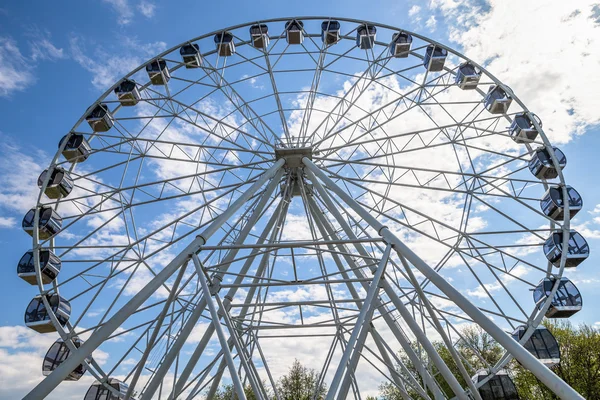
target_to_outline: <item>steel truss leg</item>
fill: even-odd
[[[428,355],[458,398],[462,400],[469,400],[462,387],[459,383],[427,337],[404,304],[398,297],[395,291],[387,281],[383,280],[382,283],[386,294],[390,299],[403,319],[417,339],[421,343]],[[313,182],[314,186],[331,213],[342,227],[350,239],[355,239],[356,237],[353,232],[335,206],[324,188],[314,175],[311,169],[305,170]],[[368,257],[369,254],[362,245],[356,243],[355,247],[363,257]],[[371,271],[375,271],[374,265]]]
[[[583,399],[583,397],[561,379],[487,317],[487,316],[411,250],[386,227],[374,218],[368,211],[363,208],[347,193],[341,188],[309,159],[305,157],[302,161],[308,170],[318,177],[334,193],[375,230],[388,244],[392,244],[399,255],[404,257],[474,321],[486,331],[516,359],[526,368],[530,371],[562,400]]]
[[[376,345],[383,359],[385,364],[389,366],[393,365],[393,363],[389,356],[388,352],[383,343],[383,340],[379,334],[375,329],[374,325],[371,322],[371,334]],[[401,396],[405,400],[412,400],[406,390],[405,386],[401,380],[396,376],[395,371],[390,371],[392,378],[396,384]]]
[[[339,388],[341,381],[348,371],[348,378],[355,369],[359,357],[352,357],[356,354],[360,354],[365,340],[371,318],[374,310],[373,306],[374,300],[380,288],[379,283],[387,265],[392,246],[388,245],[381,259],[374,277],[370,284],[368,292],[362,306],[346,348],[338,366],[337,370],[330,387],[326,400],[333,400]],[[343,399],[343,394],[339,394],[338,399]],[[353,361],[350,366],[348,362]]]
[[[283,227],[283,220],[289,206],[290,197],[286,195],[282,203],[283,205],[281,215],[275,214],[272,220],[273,222],[277,221],[277,225],[271,235],[271,242],[275,239]],[[221,361],[214,378],[211,386],[207,394],[207,398],[212,398],[215,394],[221,381],[222,375],[225,369],[225,365],[223,361]],[[255,277],[252,282],[254,284],[258,283],[268,263],[269,253],[265,253],[261,258]],[[257,289],[256,285],[249,288],[249,289],[245,302],[246,306],[242,307],[238,316],[240,318],[244,318],[248,311],[250,302],[251,302]],[[253,256],[248,259],[244,268],[249,269],[252,264],[259,249],[257,247],[252,254]],[[229,292],[235,293],[238,288],[232,287]],[[260,243],[264,243],[264,239],[262,239]],[[231,342],[230,347],[234,344]]]
[[[163,323],[165,317],[176,295],[177,289],[184,275],[188,262],[186,262],[180,269],[180,271],[176,278],[162,311],[155,323],[155,326],[151,336],[147,344],[146,348],[139,361],[136,369],[128,388],[125,398],[125,400],[128,400],[131,396],[152,349],[153,348],[158,335]]]
[[[384,346],[380,341],[381,339],[377,333],[374,325],[370,323],[370,331],[374,340],[389,371],[396,384],[399,388],[405,387],[396,370],[393,363],[390,359]],[[327,230],[322,219],[323,217],[311,196],[306,196],[308,207],[317,227],[321,233],[322,237],[331,240],[339,240],[337,236],[332,236],[333,233]],[[329,251],[341,275],[344,280],[350,280],[349,276],[345,270],[339,256],[336,252],[335,248],[332,244],[328,244]],[[353,298],[357,299],[355,303],[358,308],[362,308],[362,302],[358,293],[352,284],[347,282],[346,287]],[[416,380],[412,383],[416,386],[424,393],[426,392],[421,388]],[[356,266],[352,264],[348,264],[355,270]],[[348,253],[342,250],[343,255]],[[382,347],[385,352],[381,352]],[[375,302],[379,301],[376,297]],[[429,398],[425,393],[426,398]],[[348,259],[352,261],[349,256]],[[408,375],[412,378],[412,375]]]
[[[181,349],[186,342],[189,335],[193,330],[205,309],[207,304],[207,299],[203,296],[193,310],[191,315],[172,346],[158,369],[154,374],[141,399],[151,399],[154,395],[174,361],[179,354]],[[258,219],[272,194],[277,187],[283,171],[278,170],[267,187],[247,222],[242,229],[236,240],[236,244],[242,244]],[[221,280],[222,276],[221,273],[227,270],[230,262],[234,259],[240,249],[231,249],[223,260],[223,264],[216,279]],[[185,373],[192,373],[186,367]]]
[[[397,324],[379,297],[377,301],[376,307],[382,311],[381,313],[386,323],[417,370],[425,383],[432,391],[436,400],[445,398],[436,382],[427,369],[423,366],[421,361],[412,348],[411,344]],[[334,240],[339,239],[334,228],[320,210],[313,199],[309,196],[307,199],[312,208],[316,220],[320,222],[326,230],[329,237]],[[411,373],[401,361],[400,366],[406,374],[415,390],[425,399],[429,398],[428,394],[414,378]],[[342,245],[340,247],[346,261],[353,269],[358,278],[364,278],[364,276],[353,259],[349,255],[349,251]],[[339,220],[346,231],[351,232],[344,220]],[[356,248],[364,255],[368,255],[362,246]],[[362,284],[367,291],[368,286],[366,282]],[[395,376],[396,372],[391,370],[392,375]],[[355,298],[359,297],[357,293]],[[337,256],[334,252],[333,256]],[[333,208],[334,212],[337,210]]]
[[[197,253],[212,235],[230,218],[269,180],[281,169],[285,162],[282,158],[272,166],[246,191],[241,194],[239,198],[208,227],[198,236],[141,290],[135,295],[118,311],[90,336],[77,351],[71,352],[70,357],[66,360],[23,398],[27,400],[36,400],[44,398],[74,370],[89,355],[97,348],[153,294],[154,294],[169,277],[188,260],[191,255]]]
[[[231,353],[227,344],[227,340],[221,326],[217,309],[213,302],[209,287],[200,262],[196,254],[192,254],[192,258],[197,270],[197,274],[203,290],[205,299],[211,315],[213,325],[217,333],[225,359],[227,363],[233,383],[238,399],[242,400],[246,400],[244,388],[237,373],[235,364]],[[241,357],[243,356],[238,353]]]
[[[192,372],[209,342],[214,332],[213,326],[209,325],[203,335],[195,350],[190,357],[186,366],[178,378],[174,391],[168,399],[176,398],[184,388]],[[268,234],[272,229],[280,215],[281,212],[287,210],[287,203],[282,201],[277,207],[273,215],[267,223],[260,237],[257,241],[257,245],[265,242]],[[255,247],[241,269],[239,274],[236,278],[234,284],[240,284],[250,268],[256,255],[261,250]],[[234,298],[238,288],[232,286],[224,298]],[[231,257],[229,257],[230,253],[225,257],[230,261],[235,258],[236,253]],[[225,369],[225,360],[223,359],[220,364],[223,370]],[[251,229],[255,223],[246,225]]]

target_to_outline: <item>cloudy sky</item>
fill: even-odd
[[[224,27],[259,19],[305,15],[337,16],[375,21],[415,31],[455,48],[487,67],[490,72],[513,89],[528,108],[541,117],[547,136],[567,154],[566,180],[582,194],[585,207],[574,222],[592,246],[592,256],[574,275],[588,305],[599,300],[600,273],[594,266],[600,259],[595,249],[600,242],[600,189],[597,184],[596,168],[600,146],[600,115],[598,108],[600,55],[596,50],[600,44],[600,3],[593,0],[562,1],[474,0],[386,1],[346,1],[336,6],[313,0],[295,3],[276,1],[233,1],[228,5],[202,5],[196,1],[126,0],[104,0],[96,2],[64,2],[59,5],[39,1],[34,8],[22,2],[2,5],[0,9],[0,128],[0,163],[4,172],[0,177],[0,242],[5,261],[0,298],[5,308],[0,314],[0,398],[19,398],[40,379],[40,360],[55,337],[38,335],[23,326],[23,312],[34,290],[16,277],[14,266],[32,241],[20,228],[21,217],[33,204],[37,195],[36,178],[54,156],[57,142],[81,116],[88,106],[121,77],[155,55],[187,39]],[[80,398],[91,379],[85,379],[80,382],[62,386],[54,398]],[[574,317],[572,321],[600,325],[600,312],[589,306]],[[109,356],[105,353],[97,353],[98,362],[105,362]],[[259,82],[254,89],[261,90]]]

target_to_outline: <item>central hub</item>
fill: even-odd
[[[312,156],[313,152],[312,147],[302,147],[298,148],[275,148],[275,156],[277,160],[284,158],[285,162],[285,168],[302,168],[302,158],[306,157],[312,160]]]

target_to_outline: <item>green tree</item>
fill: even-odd
[[[297,360],[295,360],[288,373],[279,379],[277,383],[277,389],[281,398],[285,400],[308,400],[313,399],[313,395],[317,393],[316,399],[323,399],[326,393],[327,389],[324,383],[319,385],[319,375],[316,370],[305,367]]]
[[[227,384],[218,389],[213,398],[213,400],[238,400],[238,397],[235,391],[233,384]],[[244,388],[244,392],[247,400],[256,400],[254,393],[250,385],[246,385]]]
[[[475,370],[485,367],[485,363],[480,359],[479,355],[492,366],[499,360],[503,353],[502,347],[497,344],[489,334],[479,327],[475,326],[468,326],[461,331],[462,339],[456,343],[455,348],[471,367]],[[455,363],[450,352],[443,342],[437,341],[432,343],[437,352],[461,385],[465,388],[466,382]],[[454,397],[454,393],[448,384],[421,348],[421,352],[424,365],[431,365],[432,374],[438,383],[442,391],[450,398]],[[399,391],[395,385],[391,383],[383,383],[380,387],[380,395],[383,400],[401,400],[402,398]],[[407,368],[413,376],[418,377],[417,368],[411,363],[409,358],[404,352],[400,352],[399,357],[402,362]],[[414,398],[420,397],[416,391],[409,386],[405,387],[409,395]],[[417,344],[412,344],[413,349],[419,354]],[[401,369],[397,367],[399,374],[404,375]]]
[[[555,322],[548,320],[543,323],[553,335],[559,344],[561,353],[561,360],[559,365],[554,368],[554,372],[577,391],[586,399],[600,399],[600,331],[588,325],[584,324],[575,327],[568,321]],[[513,366],[515,375],[514,380],[522,400],[542,400],[559,399],[530,372],[514,361]]]

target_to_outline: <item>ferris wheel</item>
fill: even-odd
[[[345,18],[301,17],[258,21],[202,35],[164,52],[128,74],[99,98],[59,142],[57,154],[39,179],[39,203],[23,218],[23,229],[33,237],[33,246],[18,263],[18,276],[38,288],[25,312],[25,325],[41,333],[58,332],[60,337],[44,357],[43,380],[26,398],[44,398],[60,383],[90,374],[96,379],[82,399],[174,399],[211,398],[224,380],[231,383],[240,399],[245,399],[243,388],[249,384],[257,399],[278,398],[276,380],[295,357],[320,373],[317,379],[327,387],[326,399],[360,398],[383,381],[395,387],[403,398],[512,399],[517,393],[506,366],[514,357],[563,399],[582,398],[550,370],[561,360],[556,341],[540,324],[543,318],[566,318],[582,309],[582,297],[567,275],[590,254],[586,240],[570,227],[570,221],[582,207],[582,197],[563,179],[566,157],[543,133],[541,119],[529,111],[511,90],[474,61],[433,40],[396,27]],[[503,347],[504,355],[492,364],[472,345],[479,367],[456,351],[467,343],[461,333],[466,326],[478,326]],[[450,354],[451,363],[441,358],[439,345]]]

